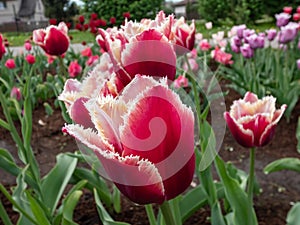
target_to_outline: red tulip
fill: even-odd
[[[2,34],[0,34],[0,61],[2,57],[5,53],[6,52],[3,38]]]
[[[300,14],[300,6],[298,6],[296,10],[296,12]]]
[[[35,56],[31,54],[28,54],[28,56],[27,54],[25,58],[26,60],[29,64],[34,64],[35,62]]]
[[[76,111],[80,116],[90,120],[91,127],[85,128],[86,124],[77,124],[64,125],[63,131],[68,133],[94,152],[103,167],[99,169],[100,174],[114,182],[121,192],[131,200],[139,204],[162,203],[179,195],[189,186],[192,180],[195,167],[194,144],[194,121],[193,112],[181,102],[177,94],[169,89],[165,79],[159,82],[150,77],[142,76],[136,76],[116,100],[110,96],[98,98],[87,99],[81,98],[79,103],[75,102],[72,111]]]
[[[111,17],[110,20],[110,22],[113,26],[116,22],[116,18],[115,17]]]
[[[114,65],[115,72],[119,80],[121,85],[119,90],[126,86],[134,77],[137,74],[153,76],[166,76],[171,80],[175,80],[176,66],[176,56],[173,47],[163,33],[160,32],[156,29],[150,28],[132,36],[128,41],[124,33],[119,33],[115,36],[102,29],[99,29],[100,36],[99,34],[96,39],[100,46],[110,54],[111,61]]]
[[[214,60],[224,65],[229,65],[233,64],[232,55],[223,51],[218,47],[215,47],[215,51],[214,49],[211,53]]]
[[[69,66],[68,68],[69,76],[73,78],[78,76],[82,72],[82,68],[78,62],[76,61],[72,61]]]
[[[123,17],[129,19],[131,15],[130,16],[130,12],[124,12],[123,15]]]
[[[82,15],[81,14],[78,18],[78,20],[80,24],[84,24],[85,20],[84,16]]]
[[[283,12],[289,14],[291,14],[293,10],[293,9],[294,8],[290,7],[287,6],[283,8]]]
[[[75,30],[76,29],[80,31],[84,30],[83,29],[83,25],[79,23],[78,22],[75,26]]]
[[[185,21],[184,17],[181,17],[180,19],[176,21],[174,25],[175,29],[175,36],[176,44],[185,48],[189,50],[191,50],[194,48],[195,40],[195,32],[196,32],[194,20],[192,21],[191,25],[188,25]]]
[[[33,33],[33,41],[38,45],[43,48],[46,53],[50,55],[60,56],[61,55],[65,53],[68,49],[70,42],[68,35],[68,29],[65,23],[61,22],[58,26],[49,25],[46,29],[42,29],[34,30]]]
[[[274,97],[270,96],[265,97],[262,99],[258,99],[257,95],[247,91],[243,99],[241,99],[234,101],[230,109],[230,112],[225,112],[224,117],[230,130],[232,134],[239,144],[245,147],[258,147],[266,145],[272,138],[274,134],[276,126],[283,114],[287,106],[282,104],[281,109],[276,110],[275,104],[276,100]]]
[[[52,25],[57,25],[57,19],[54,18],[50,18],[49,20],[49,24]]]
[[[98,17],[97,13],[91,13],[90,18],[92,20],[96,20]]]
[[[90,56],[86,62],[87,67],[88,66],[92,66],[99,58],[99,56],[97,55],[93,55],[95,56]]]
[[[30,42],[31,41],[27,41],[24,43],[24,47],[27,51],[31,51],[32,47],[32,46]]]
[[[9,59],[5,62],[5,66],[9,69],[14,69],[16,66],[14,59]]]

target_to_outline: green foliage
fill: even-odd
[[[111,17],[115,17],[117,21],[116,24],[119,25],[124,21],[123,13],[128,12],[130,13],[130,19],[139,21],[144,18],[154,18],[157,12],[162,9],[162,5],[163,1],[161,0],[155,0],[151,1],[145,0],[113,0],[95,1],[84,0],[83,14],[88,16],[92,13],[97,13],[98,17],[107,21],[109,21]]]
[[[55,18],[59,21],[70,21],[72,17],[78,14],[79,12],[79,10],[76,4],[77,3],[70,3],[70,0],[43,0],[43,1],[45,8],[45,16],[49,18]]]
[[[204,19],[208,21],[212,21],[216,24],[224,24],[224,20],[228,24],[253,23],[262,16],[263,12],[263,5],[262,1],[256,0],[199,0],[198,2],[199,6],[199,10],[200,16]]]

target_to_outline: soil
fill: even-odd
[[[256,155],[256,175],[262,191],[254,200],[255,208],[260,225],[286,225],[285,219],[287,214],[293,202],[300,201],[300,174],[290,171],[282,171],[267,175],[262,172],[263,168],[270,162],[283,157],[299,157],[296,147],[297,143],[295,135],[298,118],[300,110],[300,101],[293,112],[291,120],[289,123],[283,118],[279,123],[274,137],[270,144],[257,150]],[[73,152],[78,149],[76,144],[72,137],[64,135],[61,131],[64,122],[59,110],[54,110],[53,115],[47,116],[42,105],[34,110],[33,117],[33,129],[32,146],[40,166],[41,173],[45,174],[54,166],[56,155],[62,152]],[[239,168],[248,172],[248,162],[249,154],[248,150],[238,145],[227,129],[219,155],[226,161],[230,161]],[[101,224],[97,212],[92,194],[86,189],[75,210],[74,219],[79,225],[88,225]],[[149,224],[144,207],[134,204],[122,197],[122,212],[118,214],[112,214],[113,218],[118,221],[127,222],[134,225],[145,225]],[[184,225],[194,225],[198,224],[209,225],[209,220],[210,212],[208,207],[204,207],[196,212],[193,216],[184,223]],[[17,160],[16,148],[7,131],[1,128],[0,131],[0,147],[9,149]],[[0,169],[0,182],[8,188],[15,184],[15,178]],[[16,223],[18,215],[12,211],[11,206],[2,194],[0,194],[2,201],[14,223]],[[230,89],[229,92],[225,97],[227,110],[234,100],[240,98],[240,95]]]

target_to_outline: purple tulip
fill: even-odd
[[[235,36],[232,38],[232,42],[237,46],[238,46],[238,47],[242,45],[242,41],[241,40],[238,36]]]
[[[276,26],[280,27],[284,26],[288,24],[291,17],[292,16],[288,14],[283,12],[284,13],[277,14],[275,15],[276,21]]]
[[[244,44],[244,45],[240,47],[241,54],[246,58],[252,58],[254,55],[254,51],[250,46],[249,44]]]
[[[275,38],[277,34],[277,31],[274,29],[270,29],[268,30],[267,31],[267,38],[269,41],[273,41]]]
[[[279,42],[285,44],[295,39],[297,35],[299,27],[298,23],[293,22],[289,22],[286,26],[281,27],[281,31],[279,33]]]
[[[241,24],[243,25],[239,25],[236,27],[237,35],[241,40],[243,37],[243,31],[247,28],[245,24]]]
[[[250,35],[247,39],[248,39],[248,42],[249,44],[252,49],[263,48],[264,46],[264,37],[261,36],[256,34],[254,34]]]
[[[255,34],[255,30],[251,29],[245,29],[243,32],[243,36],[245,44],[246,43],[248,43],[248,37],[254,34]]]
[[[231,43],[231,50],[236,53],[240,53],[240,47],[235,44],[236,43]]]

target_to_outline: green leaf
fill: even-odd
[[[296,134],[297,142],[298,140],[297,146],[297,150],[300,154],[300,118],[299,116],[298,120]]]
[[[240,187],[238,182],[229,176],[227,171],[226,170],[225,163],[222,161],[218,155],[215,160],[218,173],[224,186],[224,189],[226,197],[228,201],[229,202],[233,212],[233,217],[235,224],[252,225],[258,224],[257,221],[256,217],[255,212],[252,206],[248,204],[248,199],[247,195],[244,190]]]
[[[46,216],[44,211],[36,200],[30,193],[29,191],[26,191],[26,195],[28,200],[29,200],[31,210],[36,220],[39,224],[47,225],[51,225],[49,221]]]
[[[264,169],[264,173],[268,174],[274,172],[284,170],[290,170],[295,171],[300,173],[300,159],[296,158],[283,158],[272,162],[265,167]]]
[[[119,189],[115,186],[113,186],[113,205],[115,212],[120,213],[121,211],[121,200],[120,196],[121,196]]]
[[[0,218],[2,221],[4,225],[13,225],[3,205],[1,201],[0,202]]]
[[[63,218],[62,225],[75,225],[78,223],[73,222],[73,213],[76,206],[80,198],[83,193],[81,190],[76,190],[72,192],[65,201],[64,203],[63,210]]]
[[[98,193],[95,188],[94,191],[94,193],[97,209],[101,222],[102,220],[103,225],[130,225],[130,224],[123,222],[118,222],[114,221],[106,210],[101,201],[99,197]]]
[[[287,223],[287,225],[299,225],[300,217],[300,202],[298,202],[294,205],[293,206],[288,213],[286,221]]]
[[[77,159],[66,155],[67,154],[60,154],[55,158],[57,158],[57,162],[54,168],[43,178],[42,183],[42,188],[43,200],[49,209],[50,209],[51,215],[54,213],[58,203],[76,167],[77,163]]]

